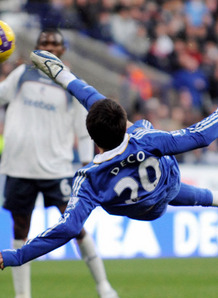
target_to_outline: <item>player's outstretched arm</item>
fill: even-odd
[[[89,85],[83,81],[79,79],[72,73],[68,69],[59,58],[49,52],[40,50],[36,50],[31,53],[30,58],[37,68],[41,70],[53,80],[67,90],[74,96],[78,99],[81,104],[82,104],[88,111],[94,102],[100,99],[104,99],[106,97],[100,93],[93,87]]]
[[[63,245],[78,235],[82,229],[85,220],[86,220],[93,209],[93,205],[86,207],[83,201],[77,198],[76,204],[71,202],[64,213],[56,224],[46,230],[34,238],[27,241],[25,245],[21,248],[16,250],[14,249],[5,249],[1,251],[0,260],[0,268],[3,269],[9,266],[18,266],[22,265],[47,253]]]

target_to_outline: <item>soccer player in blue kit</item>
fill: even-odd
[[[31,53],[31,58],[35,65],[43,71],[57,83],[66,89],[84,105],[88,111],[86,123],[90,135],[99,148],[100,153],[95,156],[92,162],[77,171],[74,177],[71,198],[65,212],[56,224],[25,244],[21,249],[13,250],[3,250],[0,254],[0,269],[10,266],[19,266],[53,250],[69,241],[79,233],[93,209],[100,206],[110,214],[125,216],[138,220],[155,220],[164,214],[168,205],[185,206],[218,206],[218,193],[205,189],[199,188],[181,183],[178,165],[174,155],[180,153],[207,146],[218,137],[218,110],[203,120],[187,128],[176,131],[168,132],[154,129],[151,123],[145,120],[140,120],[133,124],[128,121],[126,113],[122,107],[113,100],[107,99],[94,88],[79,79],[67,70],[61,61],[55,56],[45,51],[35,51]]]

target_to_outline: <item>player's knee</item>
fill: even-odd
[[[26,239],[28,235],[28,231],[29,231],[28,229],[20,226],[15,225],[14,228],[14,238],[18,240],[22,239]]]
[[[30,216],[23,216],[13,215],[14,225],[13,230],[14,228],[14,238],[17,239],[25,239],[27,238],[30,226]]]

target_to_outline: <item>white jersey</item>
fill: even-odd
[[[40,179],[53,179],[65,177],[73,175],[73,148],[76,134],[78,138],[78,145],[80,160],[82,162],[89,162],[93,157],[93,143],[89,136],[85,125],[85,121],[87,112],[81,104],[67,92],[38,70],[32,66],[23,64],[14,70],[4,81],[0,83],[0,105],[8,103],[4,132],[5,147],[2,155],[0,171],[4,174],[14,177]]]

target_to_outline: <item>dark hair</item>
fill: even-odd
[[[105,150],[110,150],[120,145],[123,140],[126,129],[127,115],[125,111],[119,104],[114,101],[110,99],[103,99],[96,102],[92,105],[90,110],[87,116],[86,123],[87,129],[91,137],[97,145]]]
[[[65,43],[64,37],[62,33],[59,29],[55,28],[45,28],[43,29],[42,29],[38,36],[36,43],[37,47],[39,44],[39,42],[42,34],[45,33],[57,34],[61,36],[62,42],[63,47]]]

